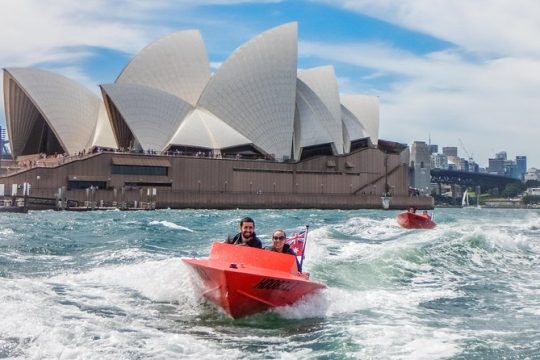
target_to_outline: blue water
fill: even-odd
[[[434,216],[438,226],[433,230],[405,230],[395,223],[396,211],[359,210],[355,211],[283,210],[162,210],[147,212],[76,212],[31,211],[27,214],[0,214],[0,358],[31,359],[452,359],[540,359],[540,210],[471,209],[437,209]],[[206,257],[212,241],[236,233],[238,220],[246,214],[255,218],[257,232],[266,244],[274,228],[297,228],[309,223],[310,229],[305,267],[314,279],[328,285],[327,289],[294,305],[240,320],[233,320],[197,297],[190,279],[190,273],[179,259],[186,257]]]

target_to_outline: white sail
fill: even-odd
[[[470,206],[469,205],[469,201],[468,190],[469,189],[465,190],[464,195],[463,193],[462,203],[462,207]]]

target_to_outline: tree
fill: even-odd
[[[522,183],[514,182],[515,183],[511,183],[507,184],[501,194],[504,197],[509,197],[507,198],[515,197],[522,193],[526,190],[526,186]]]

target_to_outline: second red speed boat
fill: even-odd
[[[220,307],[233,318],[238,318],[261,312],[273,308],[292,304],[304,296],[326,287],[324,284],[313,282],[297,271],[296,259],[292,255],[273,252],[262,249],[214,242],[208,259],[182,259],[196,274],[196,281],[204,297]]]
[[[418,214],[415,212],[409,211],[407,212],[401,213],[397,216],[397,220],[398,224],[405,228],[412,229],[432,229],[437,225],[428,214]]]

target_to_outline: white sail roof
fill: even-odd
[[[103,102],[101,102],[95,129],[93,139],[91,143],[91,147],[104,147],[114,149],[118,147],[115,140],[114,135],[106,110],[105,106]]]
[[[297,118],[295,128],[294,157],[296,159],[300,158],[302,148],[309,146],[332,143],[334,153],[343,153],[343,136],[341,122],[339,127],[335,125],[335,121],[332,115],[320,97],[306,84],[298,78],[297,83],[297,95],[296,99],[297,109]]]
[[[331,116],[331,125],[328,126],[331,130],[332,141],[338,154],[343,154],[343,133],[341,115],[341,109],[338,86],[333,66],[321,66],[319,67],[303,70],[298,73],[298,78],[308,86],[317,96],[327,109]]]
[[[369,137],[367,132],[358,118],[344,106],[341,104],[341,111],[343,127],[344,139],[344,149],[345,153],[350,152],[351,145],[351,141],[357,140]]]
[[[186,101],[192,105],[196,104],[210,77],[210,68],[205,46],[199,31],[195,30],[188,30],[173,33],[150,44],[137,54],[117,78],[116,83],[121,84],[130,83],[148,86],[174,95]]]
[[[182,123],[170,142],[170,145],[178,145],[198,147],[202,147],[210,149],[221,149],[235,146],[251,144],[251,141],[245,137],[211,113],[201,108],[197,108],[188,115]]]
[[[131,84],[108,84],[101,86],[104,92],[111,100],[135,138],[143,150],[153,150],[161,152],[167,147],[172,136],[176,131],[187,114],[193,107],[185,101],[177,97],[159,90],[141,85]]]
[[[295,106],[297,55],[297,23],[288,23],[265,32],[238,48],[221,66],[215,75],[211,78],[200,99],[199,105],[207,109],[254,143],[265,152],[280,158],[290,156]]]
[[[13,154],[15,157],[22,154],[28,143],[39,142],[42,134],[33,132],[38,121],[44,120],[65,152],[74,154],[95,144],[105,146],[111,145],[109,141],[100,144],[98,140],[103,140],[107,137],[100,138],[102,134],[93,135],[95,130],[106,133],[112,131],[105,121],[97,128],[100,107],[102,103],[98,96],[78,83],[61,75],[49,71],[32,68],[10,68],[4,70],[4,90],[6,102],[6,120]]]
[[[180,31],[155,41],[142,50],[123,70],[114,84],[102,85],[104,102],[86,88],[62,76],[38,69],[8,69],[4,71],[4,90],[7,126],[14,156],[25,153],[65,151],[71,153],[98,146],[163,151],[174,145],[218,149],[251,146],[258,152],[280,159],[292,157],[299,159],[305,147],[314,147],[307,156],[331,150],[335,155],[350,152],[352,142],[368,137],[377,145],[379,128],[379,105],[377,97],[362,95],[340,95],[333,66],[323,66],[297,72],[297,23],[288,23],[266,31],[239,47],[221,66],[214,76],[210,75],[207,54],[200,33],[195,30]]]
[[[358,119],[369,136],[373,144],[377,144],[379,136],[379,102],[377,97],[365,95],[341,95],[341,104],[354,115]]]

